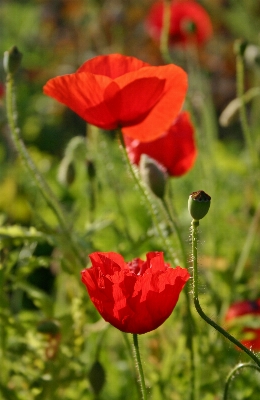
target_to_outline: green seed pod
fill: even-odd
[[[4,52],[3,62],[3,66],[6,73],[9,74],[13,74],[17,71],[20,66],[22,57],[22,54],[15,45],[9,50]]]
[[[211,197],[203,191],[201,189],[200,191],[192,192],[189,197],[188,202],[188,209],[192,218],[195,220],[199,220],[201,219],[207,214],[210,207]]]
[[[106,377],[105,371],[101,363],[97,360],[93,363],[93,364],[89,372],[88,376],[90,384],[96,396],[99,394],[103,387],[105,383]]]
[[[140,160],[140,174],[142,178],[147,185],[156,196],[160,198],[164,198],[165,191],[168,175],[164,167],[155,160],[143,153]]]

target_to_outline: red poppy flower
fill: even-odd
[[[237,302],[231,305],[228,310],[226,314],[225,319],[229,326],[235,328],[237,325],[241,330],[241,336],[242,338],[241,343],[248,348],[256,351],[260,351],[260,328],[251,326],[247,326],[250,322],[245,318],[251,316],[254,324],[257,322],[256,317],[258,315],[260,316],[260,299],[256,299],[258,300],[252,301],[246,300]],[[259,325],[260,323],[260,318],[259,319]]]
[[[168,130],[163,136],[153,141],[145,143],[141,143],[140,141],[124,136],[124,139],[128,153],[131,162],[138,165],[142,154],[145,154],[154,159],[164,166],[170,176],[181,176],[191,169],[195,161],[197,153],[194,136],[194,129],[188,112],[182,112]]]
[[[189,42],[194,42],[198,44],[202,44],[208,40],[212,35],[212,24],[208,14],[201,5],[192,0],[172,0],[170,8],[169,44],[172,45],[179,44],[184,45]],[[157,1],[152,7],[146,19],[146,24],[147,30],[150,36],[157,41],[160,39],[163,23],[163,14],[164,6],[163,1]]]
[[[227,321],[231,320],[240,316],[246,315],[249,314],[256,315],[260,315],[260,299],[258,299],[253,301],[245,300],[233,303],[229,308],[226,314],[225,319]]]
[[[151,252],[147,254],[145,262],[138,258],[126,263],[121,255],[113,252],[104,253],[100,252],[95,252],[89,256],[92,263],[92,267],[82,271],[82,281],[86,286],[90,297],[97,310],[105,320],[123,332],[142,334],[155,329],[161,325],[171,314],[177,302],[180,293],[189,277],[188,270],[179,267],[173,268],[163,260],[163,252]]]
[[[183,104],[187,88],[187,75],[181,68],[172,64],[163,66],[152,66],[133,57],[128,57],[118,54],[113,54],[104,56],[98,56],[84,63],[76,73],[57,77],[48,81],[44,88],[44,93],[65,104],[86,121],[103,129],[112,129],[121,128],[124,134],[142,141],[149,141],[157,138],[169,127],[172,121],[179,113]]]

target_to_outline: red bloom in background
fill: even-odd
[[[169,40],[170,45],[179,44],[184,45],[189,42],[194,42],[198,44],[204,44],[212,35],[213,30],[211,21],[209,16],[203,7],[199,4],[192,0],[172,0],[170,8],[170,17]],[[148,32],[152,38],[158,41],[160,39],[163,23],[163,12],[164,6],[163,1],[157,1],[152,7],[146,19],[146,25]]]
[[[257,316],[259,316],[259,321],[258,325],[260,325],[260,299],[256,299],[258,300],[252,301],[246,300],[237,302],[231,305],[227,311],[225,318],[225,320],[228,324],[230,326],[236,327],[236,325],[240,327],[240,329],[242,324],[241,334],[244,339],[240,340],[242,344],[248,348],[256,351],[260,351],[260,327],[246,326],[250,323],[244,318],[251,317],[255,324]]]
[[[157,138],[169,127],[172,121],[179,113],[183,104],[187,88],[187,75],[181,68],[172,64],[163,66],[152,66],[133,57],[128,57],[118,54],[112,54],[104,56],[98,56],[84,63],[76,73],[57,77],[48,81],[44,88],[44,93],[56,99],[70,108],[86,121],[103,129],[112,129],[121,128],[124,134],[142,141],[149,141]]]
[[[4,97],[5,92],[5,88],[4,84],[0,82],[0,100],[3,96]]]
[[[165,263],[162,252],[148,252],[146,262],[139,259],[126,263],[121,255],[113,252],[104,253],[100,252],[95,252],[89,256],[92,263],[92,267],[82,271],[82,281],[85,285],[92,301],[98,311],[105,320],[123,332],[142,334],[155,329],[161,325],[171,314],[177,302],[180,293],[190,276],[187,270],[179,267],[171,268],[169,264]]]
[[[132,163],[139,164],[140,158],[143,153],[154,159],[164,166],[170,176],[180,176],[186,173],[190,169],[191,169],[195,161],[197,153],[194,136],[194,129],[188,112],[182,112],[168,130],[168,131],[159,138],[151,142],[143,143],[135,139],[124,136],[124,139],[130,160]]]

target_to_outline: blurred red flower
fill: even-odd
[[[182,112],[166,132],[159,138],[151,142],[143,143],[135,139],[130,138],[124,134],[124,139],[129,157],[131,162],[138,165],[142,154],[145,154],[154,159],[164,166],[170,176],[181,176],[191,169],[195,161],[197,153],[194,136],[194,129],[188,112]]]
[[[258,300],[252,301],[246,300],[233,303],[229,308],[226,313],[225,320],[228,324],[230,326],[234,327],[238,326],[241,330],[241,335],[243,338],[240,342],[246,347],[255,351],[260,351],[260,328],[258,327],[249,326],[250,320],[245,318],[252,317],[251,321],[255,323],[257,322],[256,317],[258,315],[260,316],[260,299],[256,299]],[[260,324],[260,317],[259,319],[258,324]]]
[[[0,99],[4,97],[5,92],[5,88],[4,84],[0,82]]]
[[[209,15],[203,7],[195,1],[191,0],[171,0],[170,13],[169,42],[170,45],[180,44],[184,45],[190,42],[194,42],[198,44],[204,44],[212,35],[213,30],[211,21]],[[146,20],[147,31],[152,38],[158,41],[160,39],[163,23],[163,12],[164,6],[163,1],[157,1],[151,8]]]
[[[82,281],[85,285],[92,301],[98,311],[105,320],[123,332],[142,334],[155,329],[161,325],[171,314],[177,302],[180,293],[190,276],[187,270],[179,267],[171,268],[169,264],[165,263],[162,252],[151,252],[146,255],[146,262],[138,258],[130,262],[126,263],[121,255],[113,252],[104,253],[100,252],[95,252],[89,256],[92,263],[92,267],[82,271]]]
[[[163,66],[152,66],[133,57],[128,57],[118,54],[112,54],[104,56],[98,56],[84,63],[76,73],[57,77],[48,81],[44,87],[44,93],[65,104],[86,121],[103,129],[111,129],[122,128],[123,133],[144,142],[156,139],[171,125],[172,121],[179,113],[183,104],[187,88],[187,75],[181,68],[172,64]]]

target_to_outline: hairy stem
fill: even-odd
[[[139,377],[139,381],[141,389],[142,396],[142,400],[147,400],[147,393],[145,383],[143,370],[141,360],[139,349],[138,340],[138,336],[137,334],[133,334],[133,348],[134,356],[136,360],[136,364]]]
[[[199,220],[193,220],[191,225],[192,229],[192,248],[193,270],[193,299],[195,307],[199,315],[210,325],[216,330],[221,333],[224,337],[230,341],[238,347],[244,352],[260,367],[260,360],[252,351],[247,348],[235,338],[231,335],[205,314],[200,305],[198,294],[198,273],[197,254],[198,232],[197,234],[199,224]]]
[[[247,368],[251,368],[256,370],[260,372],[260,368],[254,364],[248,363],[244,363],[236,366],[231,370],[227,377],[224,390],[223,399],[224,400],[228,400],[228,392],[230,385],[231,382],[235,377],[240,369]]]

